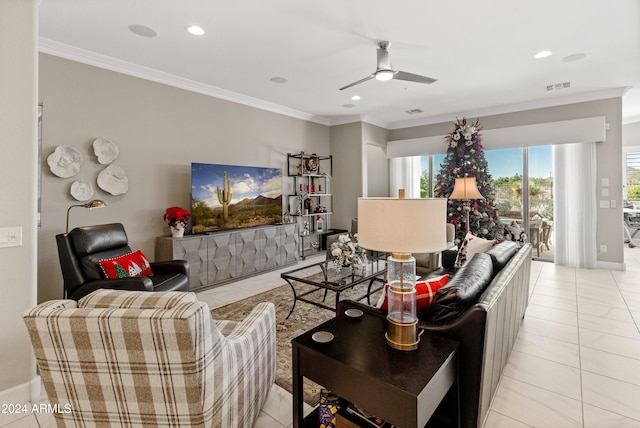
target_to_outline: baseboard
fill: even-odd
[[[42,393],[42,383],[41,378],[38,374],[35,378],[28,382],[2,391],[0,391],[0,403],[24,404],[32,402],[39,398]]]
[[[600,269],[612,270],[625,271],[626,269],[626,265],[625,263],[621,263],[609,262],[598,261],[597,264],[597,268]]]

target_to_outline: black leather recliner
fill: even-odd
[[[77,300],[94,291],[101,288],[137,291],[189,291],[189,266],[186,260],[176,260],[150,263],[153,275],[112,279],[105,279],[99,265],[100,260],[118,257],[131,252],[123,225],[119,223],[109,224],[79,227],[66,234],[60,234],[56,236],[60,263],[64,280],[65,298]]]

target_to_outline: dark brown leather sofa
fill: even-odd
[[[459,374],[460,426],[464,428],[482,427],[485,420],[501,374],[505,366],[516,338],[528,304],[532,248],[530,244],[519,247],[514,242],[506,241],[498,244],[486,253],[477,253],[454,273],[452,265],[456,252],[443,254],[443,267],[427,276],[436,276],[448,271],[453,274],[447,285],[438,291],[432,305],[423,313],[419,314],[419,328],[460,341]],[[381,316],[385,315],[375,308],[347,300],[340,302],[340,311],[356,307]],[[445,426],[451,415],[435,414],[441,421],[432,426]],[[444,407],[444,412],[450,412],[450,407]]]
[[[176,260],[150,263],[153,275],[113,279],[105,279],[99,267],[99,260],[114,258],[131,252],[123,225],[119,223],[100,225],[79,227],[66,234],[60,234],[56,236],[60,263],[64,281],[65,298],[77,300],[100,288],[140,291],[189,291],[189,266],[186,260]]]

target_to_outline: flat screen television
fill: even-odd
[[[276,168],[196,163],[191,163],[191,176],[192,196],[191,209],[192,233],[203,233],[215,231],[281,223],[282,219],[282,169]]]

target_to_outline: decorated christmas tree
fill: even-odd
[[[446,155],[440,166],[440,170],[437,175],[434,191],[436,197],[448,198],[452,193],[456,178],[463,177],[475,177],[478,189],[485,199],[470,200],[470,209],[469,216],[470,232],[475,235],[487,239],[497,239],[503,237],[503,229],[499,223],[494,201],[494,192],[491,185],[492,178],[488,170],[488,165],[486,160],[480,132],[482,128],[478,120],[471,124],[465,118],[456,120],[454,130],[444,138],[448,146]],[[464,203],[462,200],[448,200],[448,222],[454,224],[456,231],[456,241],[460,243],[466,234]]]

